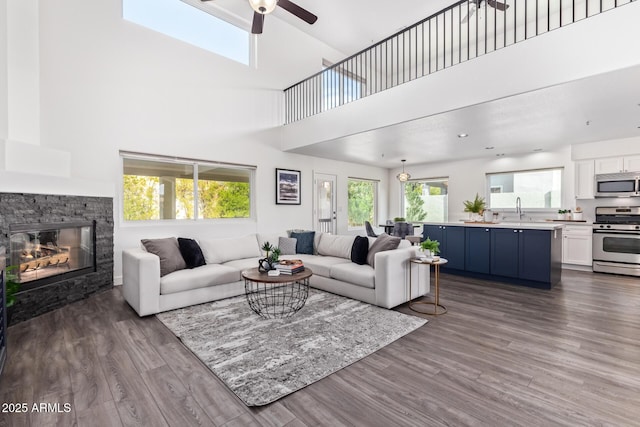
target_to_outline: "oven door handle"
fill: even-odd
[[[593,234],[606,234],[617,235],[621,235],[636,236],[634,235],[640,236],[640,231],[623,231],[603,230],[593,230]]]

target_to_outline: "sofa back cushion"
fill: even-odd
[[[178,241],[174,236],[169,238],[153,239],[142,239],[141,242],[147,252],[157,255],[160,259],[160,276],[162,277],[175,271],[185,269],[186,265],[185,261],[180,251]]]
[[[205,258],[206,264],[220,264],[228,261],[247,258],[260,257],[261,253],[256,235],[253,234],[236,238],[212,239],[201,239],[199,243]]]
[[[321,237],[318,246],[318,255],[339,257],[342,258],[351,259],[351,252],[353,245],[356,236],[347,236],[335,235],[324,233]]]

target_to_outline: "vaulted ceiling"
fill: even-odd
[[[398,158],[407,158],[407,164],[475,157],[493,157],[497,154],[515,155],[538,150],[551,150],[561,145],[640,136],[640,65],[632,68],[530,92],[425,117],[325,141],[294,150],[297,152],[322,157],[394,168]],[[281,19],[349,56],[452,4],[453,0],[400,0],[393,2],[377,0],[295,0],[297,4],[316,14],[319,18],[315,25],[308,25],[279,7],[268,18]],[[209,4],[225,9],[251,22],[253,12],[246,0],[212,0]],[[462,146],[457,136],[461,131],[471,135]],[[383,159],[377,154],[390,151],[394,154]],[[421,158],[419,152],[430,152],[429,158]],[[628,7],[638,10],[639,2]],[[268,32],[268,21],[264,29]]]

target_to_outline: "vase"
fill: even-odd
[[[264,259],[259,259],[259,265],[258,267],[259,271],[263,272],[267,272],[274,269],[274,268],[270,260],[266,258],[262,258]]]

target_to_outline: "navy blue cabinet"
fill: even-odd
[[[443,240],[442,238],[443,232],[443,226],[437,225],[423,225],[423,236],[422,240],[424,241],[428,238],[431,240],[436,240],[442,244]],[[442,246],[439,248],[442,249]]]
[[[448,264],[445,265],[446,269],[453,269],[464,270],[465,266],[465,227],[438,225],[423,225],[423,241],[427,238],[440,242],[440,255],[448,260]]]
[[[491,247],[491,234],[489,228],[465,227],[465,270],[472,272],[490,274]]]
[[[491,250],[490,273],[493,275],[508,277],[517,278],[519,274],[519,234],[517,229],[507,229],[495,228],[490,231],[491,237]]]
[[[538,230],[520,230],[519,235],[519,277],[522,279],[543,282],[549,282],[551,279],[551,267],[550,250],[552,247],[551,241],[552,233],[548,231]]]
[[[461,270],[465,270],[465,227],[451,226],[443,226],[443,248],[440,254],[449,261],[445,266],[447,270],[454,269]]]
[[[562,233],[561,229],[550,230],[511,228],[501,228],[470,226],[426,225],[423,228],[423,239],[429,238],[440,242],[441,255],[449,261],[445,269],[451,273],[466,275],[480,278],[549,289],[561,280],[561,271]]]
[[[552,266],[551,258],[552,252],[552,238],[553,232],[546,230],[516,229],[492,229],[491,258],[491,274],[496,275],[540,282],[550,282]]]

